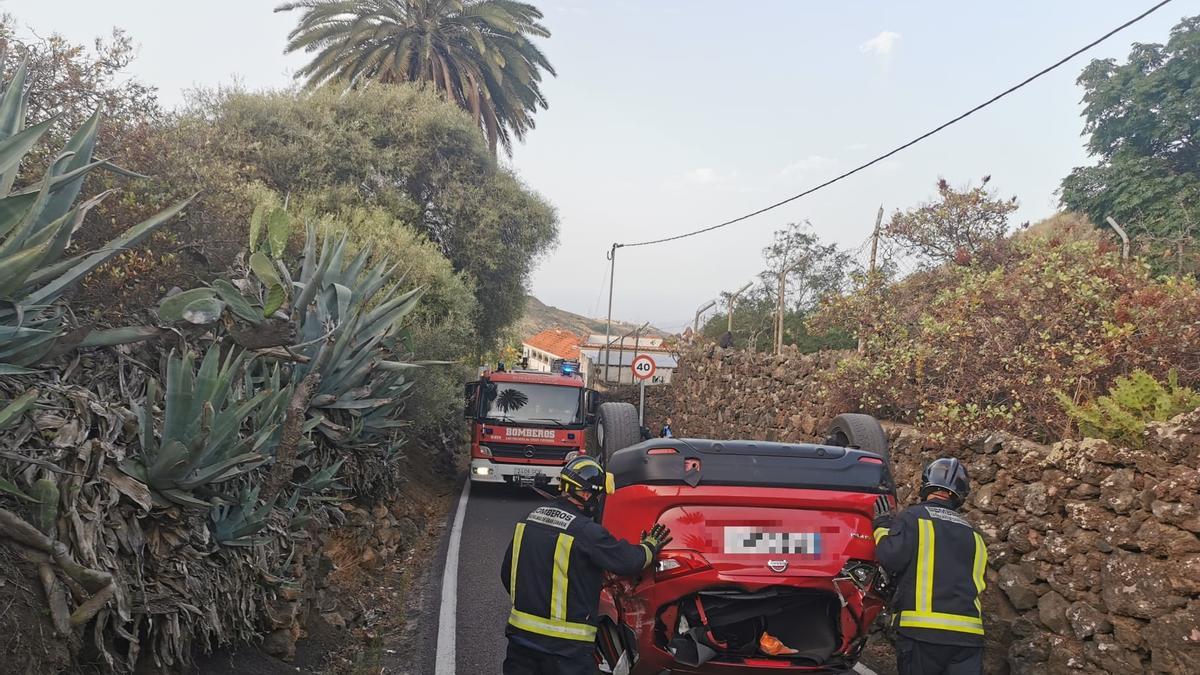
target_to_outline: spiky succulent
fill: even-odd
[[[98,251],[63,259],[72,236],[90,210],[110,193],[106,192],[75,205],[87,174],[100,168],[126,173],[105,160],[92,160],[101,116],[98,110],[71,136],[62,152],[53,159],[39,183],[14,189],[23,159],[53,123],[53,119],[25,128],[27,67],[22,63],[0,97],[0,375],[29,374],[29,367],[53,352],[67,328],[69,316],[55,301],[81,278],[116,255],[139,243],[185,207],[185,200],[132,227]],[[146,337],[143,331],[98,332],[84,341],[86,345],[112,344]]]

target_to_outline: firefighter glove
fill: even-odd
[[[880,527],[889,527],[892,519],[892,507],[889,498],[885,495],[880,495],[876,500],[874,504],[874,515],[873,526],[877,528]]]
[[[657,555],[672,539],[669,528],[662,524],[657,523],[647,532],[642,533],[641,543],[649,548],[654,555]]]

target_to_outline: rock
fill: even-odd
[[[1141,659],[1137,652],[1127,648],[1118,643],[1112,635],[1097,635],[1094,640],[1083,643],[1083,651],[1087,660],[1107,673],[1137,673],[1145,670]]]
[[[1189,553],[1200,552],[1200,539],[1194,534],[1170,525],[1166,525],[1148,518],[1135,533],[1134,540],[1140,550],[1160,557],[1173,558]]]
[[[1172,592],[1172,585],[1169,578],[1174,572],[1173,565],[1142,555],[1119,552],[1109,557],[1101,570],[1101,595],[1107,612],[1143,619],[1153,619],[1185,605],[1186,599]]]
[[[345,630],[346,626],[346,622],[344,617],[339,612],[334,611],[320,614],[322,620],[331,627],[340,630]]]
[[[262,647],[265,652],[271,655],[284,660],[291,660],[295,655],[296,641],[292,630],[285,628],[275,630],[269,633],[263,641]]]
[[[1034,587],[1037,579],[1020,564],[1009,564],[999,569],[999,586],[1015,608],[1022,611],[1036,606],[1038,601],[1038,594]]]
[[[1144,645],[1144,640],[1142,636],[1142,630],[1146,623],[1137,619],[1127,617],[1113,616],[1109,618],[1113,630],[1113,634],[1118,643],[1122,644],[1130,648],[1141,649]]]
[[[409,546],[413,544],[420,533],[420,531],[416,523],[412,518],[406,517],[399,519],[397,527],[401,537],[402,546]]]
[[[1069,635],[1071,627],[1067,617],[1067,610],[1070,604],[1058,593],[1052,590],[1037,599],[1038,616],[1041,623],[1052,631],[1060,635]]]
[[[1044,515],[1050,511],[1050,504],[1048,490],[1045,484],[1038,482],[1028,486],[1025,492],[1024,502],[1023,506],[1027,512],[1033,515]]]
[[[1200,601],[1193,601],[1186,608],[1161,616],[1143,627],[1141,633],[1151,654],[1151,663],[1153,670],[1160,672],[1175,673],[1200,673]]]
[[[1112,630],[1112,626],[1107,617],[1093,606],[1086,602],[1080,601],[1070,604],[1066,611],[1066,618],[1074,635],[1081,641],[1098,633],[1106,633]]]
[[[383,558],[370,546],[365,546],[359,557],[359,563],[362,568],[369,570],[378,570],[383,566],[384,562]]]

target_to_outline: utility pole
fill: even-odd
[[[615,267],[615,254],[619,245],[614,242],[607,256],[610,263],[610,272],[609,277],[610,283],[606,324],[604,359],[604,382],[607,384],[609,380],[609,366],[612,312],[613,294]]]
[[[733,315],[737,298],[743,293],[748,290],[753,286],[753,282],[749,282],[740,289],[729,296],[727,311],[727,331],[732,333],[733,321]]]
[[[868,272],[867,281],[867,292],[869,297],[873,297],[875,290],[875,281],[877,265],[877,253],[882,219],[884,212],[882,203],[877,213],[877,219],[873,230]],[[865,340],[863,333],[865,326],[860,326],[858,341],[858,353],[862,354],[865,353]]]
[[[1114,229],[1118,234],[1122,241],[1122,252],[1121,257],[1123,263],[1128,260],[1130,249],[1130,244],[1128,236],[1123,227],[1112,217],[1108,216],[1106,220]]]
[[[698,335],[699,323],[699,318],[703,313],[716,304],[716,300],[710,300],[705,304],[698,308],[695,314],[693,328],[693,335]]]
[[[781,354],[783,342],[784,319],[786,286],[786,276],[789,270],[785,265],[779,272],[778,287],[778,298],[776,315],[775,346],[774,353],[777,355]]]

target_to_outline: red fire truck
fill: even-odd
[[[481,483],[504,483],[527,486],[556,484],[559,471],[573,453],[586,454],[587,430],[595,420],[598,398],[596,392],[585,387],[577,361],[557,360],[552,364],[552,372],[496,369],[482,372],[478,381],[467,384],[465,417],[472,422],[470,480]]]

